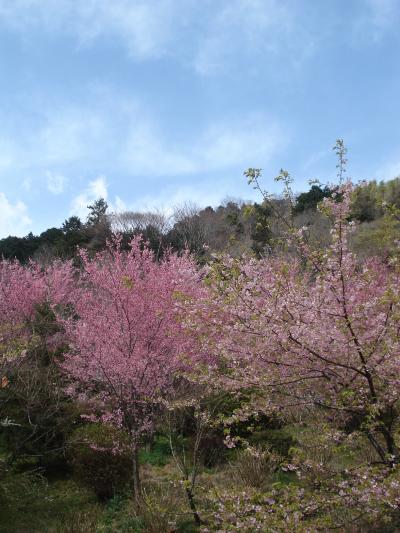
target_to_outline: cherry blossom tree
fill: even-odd
[[[63,366],[74,382],[69,391],[89,407],[91,420],[117,426],[127,431],[130,437],[134,498],[138,500],[140,493],[140,483],[138,453],[142,438],[153,429],[154,418],[163,396],[171,395],[177,375],[190,367],[191,359],[198,356],[198,349],[194,337],[189,335],[184,327],[184,319],[180,311],[184,302],[194,298],[202,292],[198,273],[192,261],[187,255],[179,256],[166,253],[162,262],[156,262],[153,253],[145,246],[140,238],[132,239],[128,253],[121,250],[121,241],[116,238],[104,250],[91,258],[85,251],[81,251],[82,269],[79,281],[79,292],[75,292],[74,315],[63,322],[70,345]]]
[[[50,310],[53,306],[67,305],[74,290],[74,278],[72,264],[68,262],[56,261],[44,268],[34,261],[25,266],[16,261],[0,260],[0,336],[3,342],[22,337],[29,338],[37,333],[34,328],[34,319],[39,306],[48,306]]]
[[[0,424],[8,428],[4,438],[13,457],[26,453],[37,453],[38,457],[59,445],[63,434],[59,422],[65,415],[64,406],[64,394],[59,370],[55,362],[54,351],[62,345],[64,338],[53,309],[65,307],[74,289],[73,266],[68,262],[56,262],[44,268],[34,261],[25,266],[15,261],[2,260],[0,267]]]
[[[335,420],[364,432],[384,464],[399,463],[400,456],[395,437],[396,425],[399,421],[400,369],[400,263],[395,254],[390,261],[375,258],[360,262],[350,250],[348,242],[352,227],[349,217],[352,189],[351,182],[343,182],[332,197],[325,199],[321,208],[332,221],[331,244],[327,250],[314,250],[308,245],[304,230],[290,230],[288,238],[290,246],[299,252],[297,259],[286,256],[259,260],[244,258],[237,260],[227,256],[218,258],[210,268],[208,278],[211,294],[208,299],[197,304],[197,328],[208,347],[219,359],[219,369],[212,372],[219,375],[223,386],[228,389],[253,388],[264,391],[265,408],[279,410],[317,408],[334,415]]]

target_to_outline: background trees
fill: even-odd
[[[179,253],[188,248],[200,262],[206,262],[212,253],[224,251],[235,256],[252,251],[259,257],[280,250],[285,236],[285,228],[280,217],[291,215],[296,228],[307,226],[309,238],[322,247],[327,247],[330,239],[327,219],[316,209],[319,202],[333,193],[333,187],[313,184],[308,191],[292,196],[293,203],[279,196],[269,198],[269,202],[253,203],[229,199],[216,208],[210,206],[203,209],[190,203],[176,207],[172,216],[156,211],[145,211],[109,213],[106,201],[101,198],[89,206],[90,211],[86,222],[82,222],[79,217],[73,216],[66,220],[60,228],[51,228],[36,236],[30,234],[22,238],[10,236],[0,240],[0,257],[15,258],[24,263],[33,258],[45,263],[56,257],[69,258],[75,256],[78,247],[85,247],[94,252],[103,249],[113,232],[123,233],[125,244],[135,235],[142,235],[158,257],[169,246]],[[385,226],[385,204],[400,207],[400,177],[390,181],[377,183],[373,181],[355,186],[352,197],[350,217],[361,224],[350,243],[359,254],[371,256],[381,252],[380,230]]]

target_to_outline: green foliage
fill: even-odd
[[[320,202],[325,198],[330,197],[332,193],[331,189],[327,186],[323,187],[313,184],[308,192],[302,193],[297,196],[296,201],[294,208],[294,213],[298,214],[310,209],[311,210],[315,210]]]
[[[1,478],[0,505],[0,531],[7,533],[14,533],[18,531],[28,531],[32,533],[69,533],[85,533],[95,530],[93,526],[97,523],[100,515],[100,509],[96,502],[93,494],[71,481],[63,480],[49,485],[40,474],[34,472],[21,474],[12,471]]]
[[[34,254],[38,249],[41,243],[40,237],[34,236],[31,232],[27,236],[22,238],[13,236],[6,237],[0,240],[0,257],[16,259],[23,263],[27,262]]]
[[[108,204],[104,198],[99,198],[90,205],[87,206],[89,213],[87,217],[87,223],[90,227],[100,223],[105,216],[108,208]]]
[[[251,227],[252,249],[259,257],[266,251],[266,249],[271,247],[273,242],[273,236],[271,228],[271,223],[272,211],[270,206],[263,204],[259,204],[255,203],[252,207],[252,220]]]
[[[235,463],[235,467],[238,477],[245,485],[253,487],[261,487],[272,483],[282,461],[282,457],[269,449],[265,445],[262,447],[249,447],[238,452]]]
[[[15,468],[10,468],[4,460],[0,460],[0,524],[5,521],[5,516],[9,516],[17,513],[22,508],[30,508],[36,505],[43,491],[47,486],[46,482],[39,470],[34,471],[20,472]],[[20,500],[23,494],[23,501]]]
[[[88,237],[85,232],[82,223],[78,217],[71,217],[64,222],[61,228],[51,228],[36,236],[30,233],[25,237],[18,237],[10,236],[0,240],[0,256],[9,259],[16,259],[25,264],[31,258],[35,256],[41,258],[46,261],[55,257],[72,257],[76,251],[76,247],[85,245],[88,241]]]
[[[126,489],[130,482],[132,466],[132,460],[129,452],[127,436],[111,427],[92,423],[78,428],[71,436],[69,442],[69,456],[73,469],[73,477],[82,484],[91,488],[101,501],[110,498]]]
[[[291,448],[296,445],[296,440],[288,428],[269,428],[256,431],[254,431],[248,439],[251,445],[262,445],[270,447],[271,450],[282,456],[288,456]]]
[[[154,466],[165,466],[169,462],[171,457],[171,453],[169,441],[167,437],[162,435],[157,435],[151,444],[147,448],[143,448],[139,453],[139,459],[142,464],[150,464]]]
[[[117,531],[123,533],[141,533],[143,530],[143,520],[133,512],[132,502],[127,498],[122,495],[117,495],[108,501],[101,517],[96,526],[96,533],[113,533]]]
[[[0,389],[0,420],[8,419],[13,422],[2,429],[1,445],[9,456],[11,461],[27,457],[35,457],[38,465],[59,471],[66,469],[65,450],[66,439],[78,415],[73,405],[63,392],[63,383],[59,370],[53,360],[53,355],[40,343],[18,355],[6,371],[7,385]],[[34,322],[37,334],[45,334],[53,325],[46,320],[46,311],[42,310],[43,314],[38,312]]]

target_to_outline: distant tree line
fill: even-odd
[[[186,249],[195,254],[199,262],[205,262],[211,253],[226,251],[237,257],[244,252],[251,252],[259,256],[269,253],[279,246],[282,230],[277,212],[287,216],[289,210],[296,226],[309,228],[309,237],[323,246],[327,245],[330,237],[327,221],[317,210],[317,206],[323,199],[331,196],[334,191],[328,186],[313,184],[308,191],[296,196],[294,204],[290,204],[284,197],[273,198],[271,202],[249,203],[238,200],[227,200],[216,208],[208,207],[201,209],[190,203],[176,207],[171,218],[160,212],[146,212],[128,211],[120,213],[110,213],[107,203],[102,197],[88,207],[89,211],[86,221],[82,221],[78,216],[71,216],[58,228],[52,227],[37,235],[30,233],[24,237],[9,236],[0,240],[0,257],[15,258],[24,264],[32,257],[45,263],[56,257],[73,258],[78,246],[92,251],[102,250],[112,233],[121,233],[126,244],[133,236],[141,234],[159,259],[166,248],[179,252]],[[386,182],[371,181],[356,188],[353,194],[351,217],[361,224],[359,234],[354,240],[356,246],[377,251],[379,236],[386,204],[400,207],[400,177]]]

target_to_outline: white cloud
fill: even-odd
[[[70,211],[71,215],[77,215],[83,219],[87,217],[88,211],[87,206],[99,198],[104,198],[106,201],[108,197],[108,189],[105,177],[101,176],[88,183],[88,187],[73,199]]]
[[[195,199],[195,205],[202,207],[219,205],[226,192],[226,188],[223,183],[216,184],[212,187],[203,183],[196,185],[188,185],[180,186],[175,189],[171,187],[167,187],[155,194],[151,195],[142,195],[133,202],[128,205],[124,203],[124,208],[119,211],[127,210],[143,212],[144,211],[155,211],[163,213],[168,217],[172,216],[175,207],[182,205],[186,203],[192,203]]]
[[[171,25],[174,21],[173,16],[178,5],[174,6],[173,2],[168,0],[148,0],[144,1],[120,0],[107,1],[96,0],[89,3],[80,3],[77,13],[80,26],[78,30],[80,37],[83,41],[90,41],[99,37],[110,36],[119,40],[126,46],[130,54],[140,59],[145,59],[151,57],[158,57],[164,54],[166,50],[166,44],[170,38]]]
[[[128,210],[128,207],[124,201],[118,196],[116,196],[115,199],[115,204],[111,211],[116,212],[123,212]]]
[[[121,163],[131,175],[158,177],[163,176],[175,176],[213,172],[220,170],[241,167],[263,165],[268,162],[275,153],[287,144],[287,140],[282,127],[262,114],[254,114],[240,119],[217,122],[211,125],[196,138],[179,147],[163,138],[157,130],[148,123],[138,126],[133,126],[120,156]]]
[[[232,122],[217,123],[210,126],[196,149],[198,156],[202,159],[199,170],[218,170],[224,168],[234,167],[261,166],[270,160],[272,156],[287,143],[281,126],[262,114],[254,114]]]
[[[123,166],[129,170],[132,174],[157,176],[170,175],[174,174],[179,175],[195,171],[195,168],[189,156],[184,153],[185,151],[170,145],[164,140],[155,127],[150,124],[146,119],[142,119],[132,127],[125,144],[120,155],[120,160]]]
[[[20,32],[27,38],[27,29],[33,27],[49,33],[61,33],[72,35],[79,47],[91,46],[98,41],[118,43],[136,60],[145,60],[163,57],[173,57],[186,65],[190,65],[201,75],[214,73],[234,63],[237,54],[246,52],[264,59],[266,55],[270,59],[284,54],[286,71],[290,65],[295,66],[309,54],[312,41],[308,28],[308,17],[304,16],[298,3],[293,0],[222,0],[217,2],[208,0],[117,0],[0,0],[0,22]],[[279,66],[276,62],[273,71]],[[317,33],[322,33],[319,26]]]
[[[180,26],[183,22],[183,15],[193,4],[192,0],[54,0],[0,0],[0,21],[20,31],[24,31],[28,27],[40,27],[43,31],[68,33],[75,36],[80,46],[86,46],[101,38],[108,38],[125,46],[129,53],[139,59],[145,59],[151,57],[159,57],[165,53],[174,33],[172,29]]]
[[[313,38],[307,24],[307,20],[301,14],[296,3],[289,1],[284,2],[277,0],[232,0],[228,2],[215,3],[219,7],[204,29],[194,60],[194,66],[197,72],[202,75],[210,75],[237,63],[237,57],[241,55],[251,55],[253,65],[255,59],[272,73],[284,65],[286,70],[292,67],[299,67],[311,53],[313,49]]]
[[[36,123],[27,125],[26,129],[17,138],[11,129],[8,139],[4,131],[4,137],[0,139],[0,174],[15,172],[32,174],[37,173],[43,175],[46,168],[66,165],[75,163],[84,159],[94,158],[98,155],[99,145],[112,138],[105,128],[106,112],[93,107],[60,105],[47,108],[40,102],[34,102],[32,97],[30,103],[32,110],[36,115]],[[10,117],[3,112],[0,116],[0,121],[8,122]],[[15,115],[19,118],[17,111]]]
[[[32,221],[28,215],[27,207],[23,202],[18,200],[14,204],[9,201],[4,193],[0,192],[0,238],[10,235],[17,236],[22,236],[27,233],[32,224]]]
[[[119,196],[115,196],[114,203],[109,200],[108,186],[106,179],[103,175],[88,183],[90,184],[78,195],[72,201],[70,212],[71,215],[78,215],[80,218],[85,219],[88,213],[87,206],[100,198],[107,200],[108,206],[108,212],[124,212],[131,208]]]
[[[380,42],[385,35],[392,30],[397,30],[400,20],[400,5],[398,0],[365,0],[364,8],[359,16],[354,21],[353,31],[356,43],[360,43],[371,42],[376,43]]]
[[[66,182],[66,178],[62,175],[53,173],[53,172],[48,171],[46,172],[47,180],[47,184],[48,190],[52,193],[56,195],[60,194],[64,191],[64,187]]]
[[[87,157],[89,151],[94,151],[98,139],[102,137],[104,126],[101,117],[95,111],[86,109],[82,106],[81,108],[75,108],[71,107],[64,110],[56,109],[46,109],[43,115],[44,124],[39,130],[35,140],[31,147],[38,154],[37,159],[40,159],[41,164],[45,164],[50,165],[71,162],[83,157]],[[35,155],[36,154],[32,154],[32,159]]]

